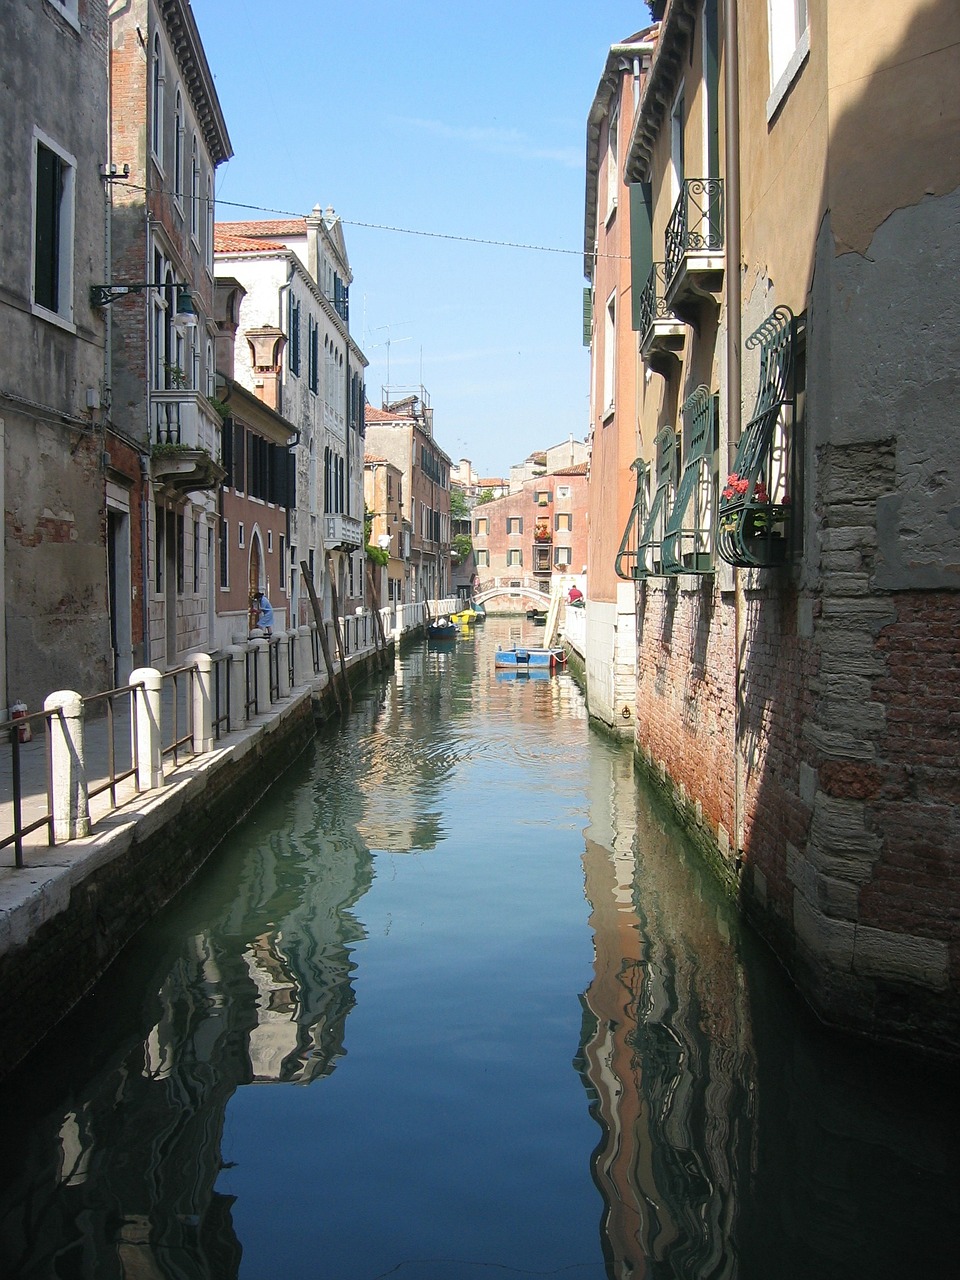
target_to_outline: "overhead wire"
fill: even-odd
[[[370,222],[347,218],[337,214],[342,225],[425,238],[516,249],[524,251],[583,257],[583,249],[577,249],[471,236]],[[216,206],[238,209],[285,218],[305,218],[304,213],[248,203],[213,198]],[[126,181],[124,185],[125,189],[137,190],[150,194],[174,196],[174,191],[161,187],[148,187]],[[628,260],[630,255],[597,252],[594,256],[609,259]],[[206,204],[207,197],[199,194],[197,200]],[[192,198],[181,192],[182,199]]]

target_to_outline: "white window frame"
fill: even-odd
[[[80,32],[79,14],[78,11],[78,0],[47,0],[47,3],[53,8],[73,27]]]
[[[608,126],[607,141],[607,189],[606,218],[608,221],[617,208],[619,179],[619,101],[615,101],[611,106]]]
[[[554,550],[554,562],[557,567],[565,567],[572,565],[572,548],[568,546],[557,546]]]
[[[208,174],[206,181],[205,242],[204,249],[206,267],[211,276],[213,272],[214,254],[214,191],[212,174]]]
[[[182,89],[178,84],[175,99],[173,193],[175,205],[181,217],[183,217],[184,173],[184,145],[186,133]]]
[[[35,127],[32,138],[31,173],[32,205],[31,235],[30,286],[31,311],[37,316],[75,332],[74,315],[74,241],[75,235],[76,159],[45,132]],[[36,241],[38,182],[38,149],[41,145],[59,158],[63,165],[63,189],[61,194],[57,254],[57,310],[52,310],[36,301],[36,282],[37,248]]]
[[[507,551],[507,568],[523,568],[522,554],[522,550],[518,548],[512,548]]]
[[[486,548],[475,550],[475,555],[477,567],[481,567],[488,568],[490,563],[489,556],[489,552]]]
[[[243,522],[238,522],[237,528],[238,530],[238,549],[245,549],[245,530]]]
[[[215,398],[216,394],[216,372],[215,367],[214,344],[212,339],[209,336],[206,341],[206,394],[209,399]]]
[[[195,244],[199,249],[200,219],[200,197],[201,177],[199,153],[199,142],[195,132],[192,141],[191,159],[190,222],[191,236]]]
[[[615,405],[616,377],[616,328],[617,306],[616,289],[609,296],[606,302],[604,314],[603,392],[602,399],[603,413],[604,419],[614,413]]]
[[[809,0],[767,0],[768,36],[768,49],[771,91],[766,104],[766,119],[769,124],[808,57],[810,48],[809,15]]]
[[[165,61],[159,32],[155,32],[152,47],[150,73],[151,77],[150,94],[152,116],[151,120],[150,141],[151,156],[162,171],[163,167],[163,156]]]

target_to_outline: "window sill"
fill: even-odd
[[[46,0],[49,4],[67,24],[71,26],[76,32],[81,33],[81,28],[78,16],[75,10],[76,6],[69,7],[60,0]]]
[[[76,335],[78,331],[75,323],[70,319],[58,313],[51,311],[37,303],[31,303],[31,312],[36,318],[41,319],[71,334]]]
[[[611,403],[602,411],[601,420],[605,427],[615,416],[615,404]]]
[[[767,100],[766,107],[766,119],[769,126],[772,122],[774,117],[806,60],[810,50],[809,25],[802,34],[792,55]]]

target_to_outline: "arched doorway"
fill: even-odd
[[[249,626],[251,630],[256,626],[258,610],[255,604],[263,581],[262,574],[262,549],[259,534],[255,532],[251,538],[248,580],[248,604]]]

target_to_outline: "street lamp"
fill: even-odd
[[[91,285],[90,290],[90,303],[93,308],[105,308],[117,300],[131,294],[170,287],[176,291],[177,305],[172,321],[173,326],[179,332],[184,333],[197,327],[198,320],[190,289],[184,285],[172,283],[168,286],[158,282],[137,282],[129,284],[113,284]]]

